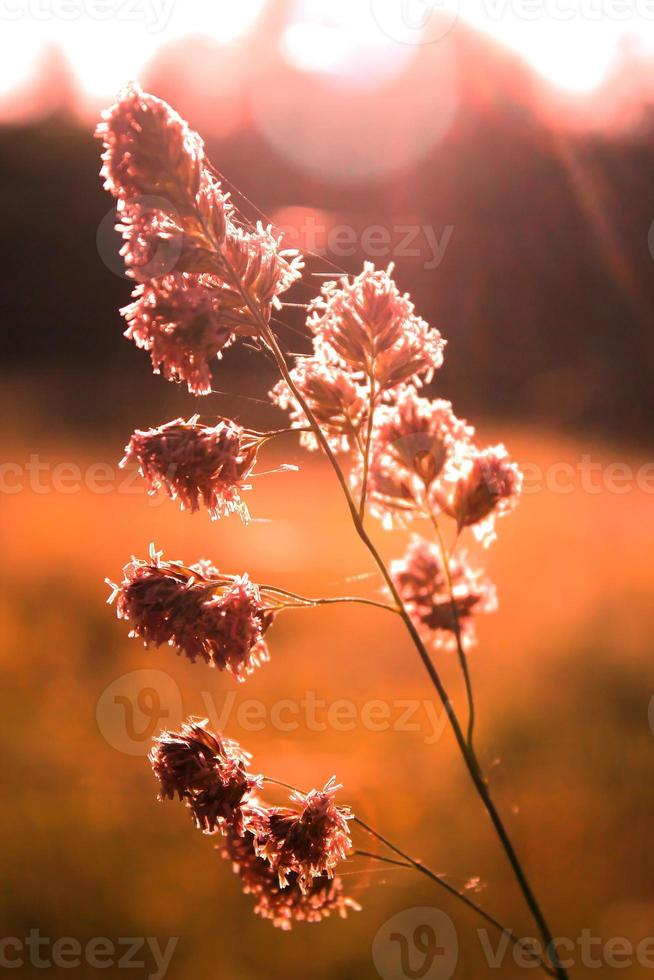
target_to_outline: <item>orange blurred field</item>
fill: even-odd
[[[78,466],[84,480],[94,463],[116,464],[124,441],[119,436],[94,445],[60,440],[33,446],[16,436],[4,455],[23,469],[33,452],[47,465],[40,493],[15,469],[10,479],[24,488],[1,496],[2,579],[0,607],[4,776],[9,798],[0,817],[3,840],[12,842],[3,859],[7,935],[23,936],[36,926],[44,936],[179,937],[168,978],[376,978],[370,947],[381,924],[400,910],[433,905],[453,917],[459,936],[458,978],[490,975],[475,931],[481,923],[433,886],[400,869],[381,869],[357,858],[346,871],[348,886],[364,907],[361,913],[283,934],[251,915],[250,902],[209,840],[195,832],[180,805],[157,803],[154,781],[145,760],[151,728],[174,724],[180,714],[210,715],[254,754],[255,768],[306,788],[334,774],[346,785],[342,795],[364,818],[459,886],[475,875],[488,885],[476,898],[523,934],[534,934],[488,824],[468,781],[420,664],[399,625],[377,609],[328,608],[282,615],[269,634],[271,659],[245,684],[130,640],[106,602],[105,577],[116,579],[131,553],[143,556],[151,540],[170,558],[210,558],[221,568],[311,595],[378,594],[378,582],[351,528],[329,471],[290,443],[284,461],[302,462],[302,471],[261,477],[247,500],[255,520],[246,528],[236,518],[212,524],[204,514],[184,515],[169,501],[147,498],[138,481],[110,480],[104,493],[52,486],[54,467],[65,462]],[[526,495],[515,515],[499,523],[500,538],[485,556],[499,593],[500,611],[479,624],[480,643],[472,658],[479,713],[478,746],[499,803],[558,935],[577,939],[585,928],[604,941],[623,936],[635,944],[654,933],[652,733],[647,712],[653,692],[651,558],[654,547],[651,494],[646,487],[588,493],[575,476],[570,494],[544,489]],[[618,460],[636,471],[646,460],[615,447],[584,444],[549,434],[489,427],[489,437],[504,439],[519,460],[540,466],[550,477],[556,463],[576,466],[584,453],[605,468]],[[453,658],[442,657],[438,665],[459,707],[463,688]],[[361,721],[371,701],[382,701],[390,713],[383,731]],[[388,557],[400,551],[403,536],[379,533]],[[326,702],[317,723],[307,721],[306,698]],[[147,701],[137,702],[144,687],[156,692],[154,722]],[[500,976],[523,976],[507,955]],[[577,964],[571,976],[597,975],[597,970]],[[406,699],[414,700],[413,715],[399,723]],[[627,975],[645,978],[650,969],[636,963]],[[346,698],[354,723],[333,706]],[[282,458],[268,455],[259,468],[272,469]]]

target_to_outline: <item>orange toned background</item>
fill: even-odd
[[[239,703],[256,698],[269,710],[282,699],[300,700],[310,692],[330,703],[345,698],[360,706],[373,699],[388,703],[395,719],[400,699],[431,699],[427,679],[401,629],[381,611],[342,607],[284,614],[269,633],[272,660],[243,685],[203,667],[180,660],[169,649],[146,651],[114,618],[103,577],[116,577],[129,554],[144,555],[151,539],[172,558],[211,557],[221,568],[317,596],[354,592],[375,597],[378,587],[370,567],[351,530],[330,474],[319,461],[303,458],[301,472],[261,477],[248,498],[255,520],[246,528],[235,518],[212,525],[204,514],[181,515],[173,503],[149,500],[144,493],[20,493],[2,502],[2,715],[7,734],[3,766],[7,801],[1,812],[9,935],[22,935],[35,924],[49,936],[180,936],[169,976],[254,977],[264,976],[373,977],[371,941],[384,921],[398,910],[432,904],[455,917],[461,943],[458,976],[484,976],[474,917],[405,870],[380,870],[357,858],[346,869],[346,883],[364,909],[344,923],[336,919],[284,935],[254,917],[229,868],[176,804],[155,802],[155,783],[144,758],[151,715],[138,712],[139,690],[155,687],[167,725],[183,714],[228,711],[226,730],[253,751],[256,768],[303,787],[320,784],[335,772],[344,785],[343,795],[365,819],[460,886],[474,875],[487,884],[477,899],[527,935],[531,926],[447,730],[434,742],[423,707],[414,714],[419,731],[314,730],[281,731],[270,724],[255,733],[238,713]],[[567,496],[543,490],[525,497],[517,514],[500,524],[500,538],[486,558],[500,595],[500,611],[479,624],[480,645],[471,658],[479,709],[478,744],[493,790],[558,933],[576,938],[585,927],[606,940],[619,935],[638,941],[651,932],[651,732],[647,712],[654,681],[651,659],[651,498],[642,493],[589,495],[578,488]],[[488,426],[489,435],[503,435],[518,458],[542,465],[576,460],[590,446],[544,433]],[[74,461],[82,468],[120,456],[118,437],[86,446],[71,438],[38,443],[43,461]],[[451,656],[438,661],[458,706],[463,709],[461,682]],[[606,464],[622,453],[613,446],[592,444],[593,459]],[[111,701],[116,692],[131,700],[136,736],[129,736],[125,708]],[[392,534],[382,544],[390,556],[402,542]],[[291,444],[278,460],[301,459]],[[16,442],[15,459],[25,453],[25,443]]]
[[[96,235],[111,206],[97,179],[98,148],[91,137],[93,105],[83,99],[54,51],[41,91],[0,129],[0,212],[4,226],[4,355],[0,377],[3,485],[0,495],[0,715],[2,730],[0,937],[44,937],[179,937],[168,978],[376,980],[372,949],[378,930],[399,911],[429,906],[451,915],[459,935],[458,979],[490,977],[472,915],[413,873],[352,859],[343,879],[363,911],[283,934],[255,916],[229,867],[176,803],[159,803],[146,757],[150,734],[188,714],[224,716],[226,733],[242,741],[261,771],[307,788],[338,776],[344,798],[363,818],[460,887],[477,876],[484,887],[474,898],[522,934],[534,930],[446,728],[435,740],[430,719],[441,714],[420,664],[399,625],[379,610],[337,607],[283,614],[268,634],[272,659],[244,684],[131,639],[105,600],[129,555],[144,556],[151,541],[170,558],[208,558],[223,569],[311,595],[379,595],[379,581],[357,541],[329,469],[287,437],[264,451],[260,470],[295,462],[301,469],[259,477],[248,495],[252,524],[184,514],[115,469],[131,431],[200,410],[262,427],[281,421],[262,400],[274,379],[269,364],[250,351],[230,351],[215,371],[215,393],[201,402],[150,374],[147,357],[123,340],[117,308],[128,300],[129,284],[116,273],[116,240]],[[425,270],[423,256],[397,259],[397,280],[448,339],[446,364],[433,387],[492,442],[504,441],[517,460],[548,474],[547,485],[526,494],[517,512],[499,524],[499,540],[482,556],[499,592],[500,610],[479,622],[479,644],[471,658],[478,703],[478,748],[492,788],[556,935],[576,940],[587,929],[604,943],[623,936],[635,945],[654,934],[652,570],[652,261],[647,235],[654,217],[652,111],[646,92],[625,108],[621,85],[605,83],[617,124],[595,129],[574,98],[556,98],[519,59],[465,27],[419,53],[393,82],[351,92],[283,64],[273,16],[228,51],[204,36],[159,54],[142,79],[206,133],[211,157],[240,189],[280,221],[318,215],[325,223],[454,226],[442,265]],[[270,721],[276,705],[309,697],[357,706],[381,700],[397,720],[406,699],[417,701],[417,730],[317,730],[303,721],[291,732]],[[443,61],[456,66],[456,111],[419,161],[409,155],[397,171],[361,181],[360,170],[380,150],[368,134],[409,141],[442,124],[420,100],[442,80]],[[342,146],[339,178],[284,155],[255,96],[264,90],[283,122],[300,112],[299,145],[325,136],[329,153]],[[438,665],[458,708],[465,708],[455,659],[439,656]],[[297,310],[280,334],[286,351],[305,349]],[[615,462],[642,476],[622,493],[608,486]],[[253,698],[265,708],[263,731],[243,722],[243,706]],[[401,553],[404,536],[375,531],[388,558]],[[601,491],[588,492],[580,467],[590,455]],[[507,957],[498,975],[510,978],[525,974]],[[366,256],[360,251],[337,262],[355,271]],[[578,964],[570,977],[612,975]],[[564,471],[574,474],[564,494],[551,483]],[[652,970],[636,964],[625,975],[645,979]],[[44,975],[28,964],[16,976]],[[84,966],[61,975],[96,975]]]

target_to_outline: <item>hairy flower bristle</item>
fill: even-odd
[[[229,419],[219,419],[214,426],[201,425],[196,416],[187,421],[179,419],[149,430],[135,430],[127,446],[120,466],[125,468],[132,460],[136,461],[151,494],[163,488],[172,499],[180,501],[182,509],[199,510],[201,501],[214,519],[236,512],[245,521],[249,520],[247,509],[241,498],[241,493],[249,488],[245,482],[254,465],[259,443],[246,435],[243,429]]]

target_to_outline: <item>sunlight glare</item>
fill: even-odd
[[[293,19],[286,29],[282,44],[282,49],[288,63],[298,70],[345,78],[350,82],[367,85],[381,83],[402,70],[415,53],[405,45],[399,45],[380,30],[366,4],[356,4],[349,0],[300,0],[296,6]]]

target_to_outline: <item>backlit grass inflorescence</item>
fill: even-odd
[[[423,320],[393,278],[394,268],[377,269],[368,261],[358,274],[335,275],[306,306],[307,350],[286,356],[278,340],[276,316],[283,310],[281,297],[303,275],[299,253],[282,248],[282,236],[271,227],[249,221],[233,204],[206,156],[203,142],[170,106],[132,84],[99,124],[104,184],[115,197],[127,271],[137,284],[125,310],[126,336],[149,353],[155,374],[185,383],[194,396],[212,391],[213,373],[225,349],[241,339],[267,355],[280,374],[270,394],[271,407],[287,416],[283,427],[260,434],[221,416],[202,422],[196,414],[132,433],[122,464],[136,463],[151,493],[161,489],[188,511],[205,508],[211,517],[248,516],[243,500],[259,451],[270,437],[296,431],[305,448],[322,451],[336,476],[355,529],[378,573],[381,601],[369,597],[311,598],[272,585],[256,584],[245,574],[224,573],[206,560],[187,565],[152,550],[147,560],[131,559],[111,591],[117,614],[147,646],[170,645],[187,658],[231,673],[240,682],[268,657],[267,632],[282,611],[340,602],[366,602],[400,618],[437,694],[471,781],[491,821],[548,953],[534,963],[561,980],[567,975],[556,959],[551,933],[494,802],[473,741],[476,708],[467,654],[475,639],[475,618],[496,607],[496,594],[469,545],[493,540],[496,519],[514,510],[520,492],[522,476],[503,445],[481,448],[469,423],[457,417],[449,400],[433,397],[430,388],[443,361],[445,343],[440,331]],[[417,870],[474,910],[515,944],[522,941],[465,895],[377,832],[336,799],[336,781],[306,793],[250,770],[251,758],[235,742],[210,731],[205,721],[190,719],[179,732],[161,732],[149,756],[163,799],[179,798],[201,832],[222,837],[219,851],[229,859],[260,916],[287,930],[295,921],[318,922],[334,911],[343,916],[359,905],[344,893],[339,867],[353,855],[352,826],[372,835],[393,857],[361,851],[362,855]],[[458,658],[467,698],[467,724],[463,724],[441,678],[441,658],[452,650]],[[373,539],[371,516],[385,527],[413,531],[402,557],[387,563]],[[267,781],[291,790],[287,806],[272,805],[261,795]]]

